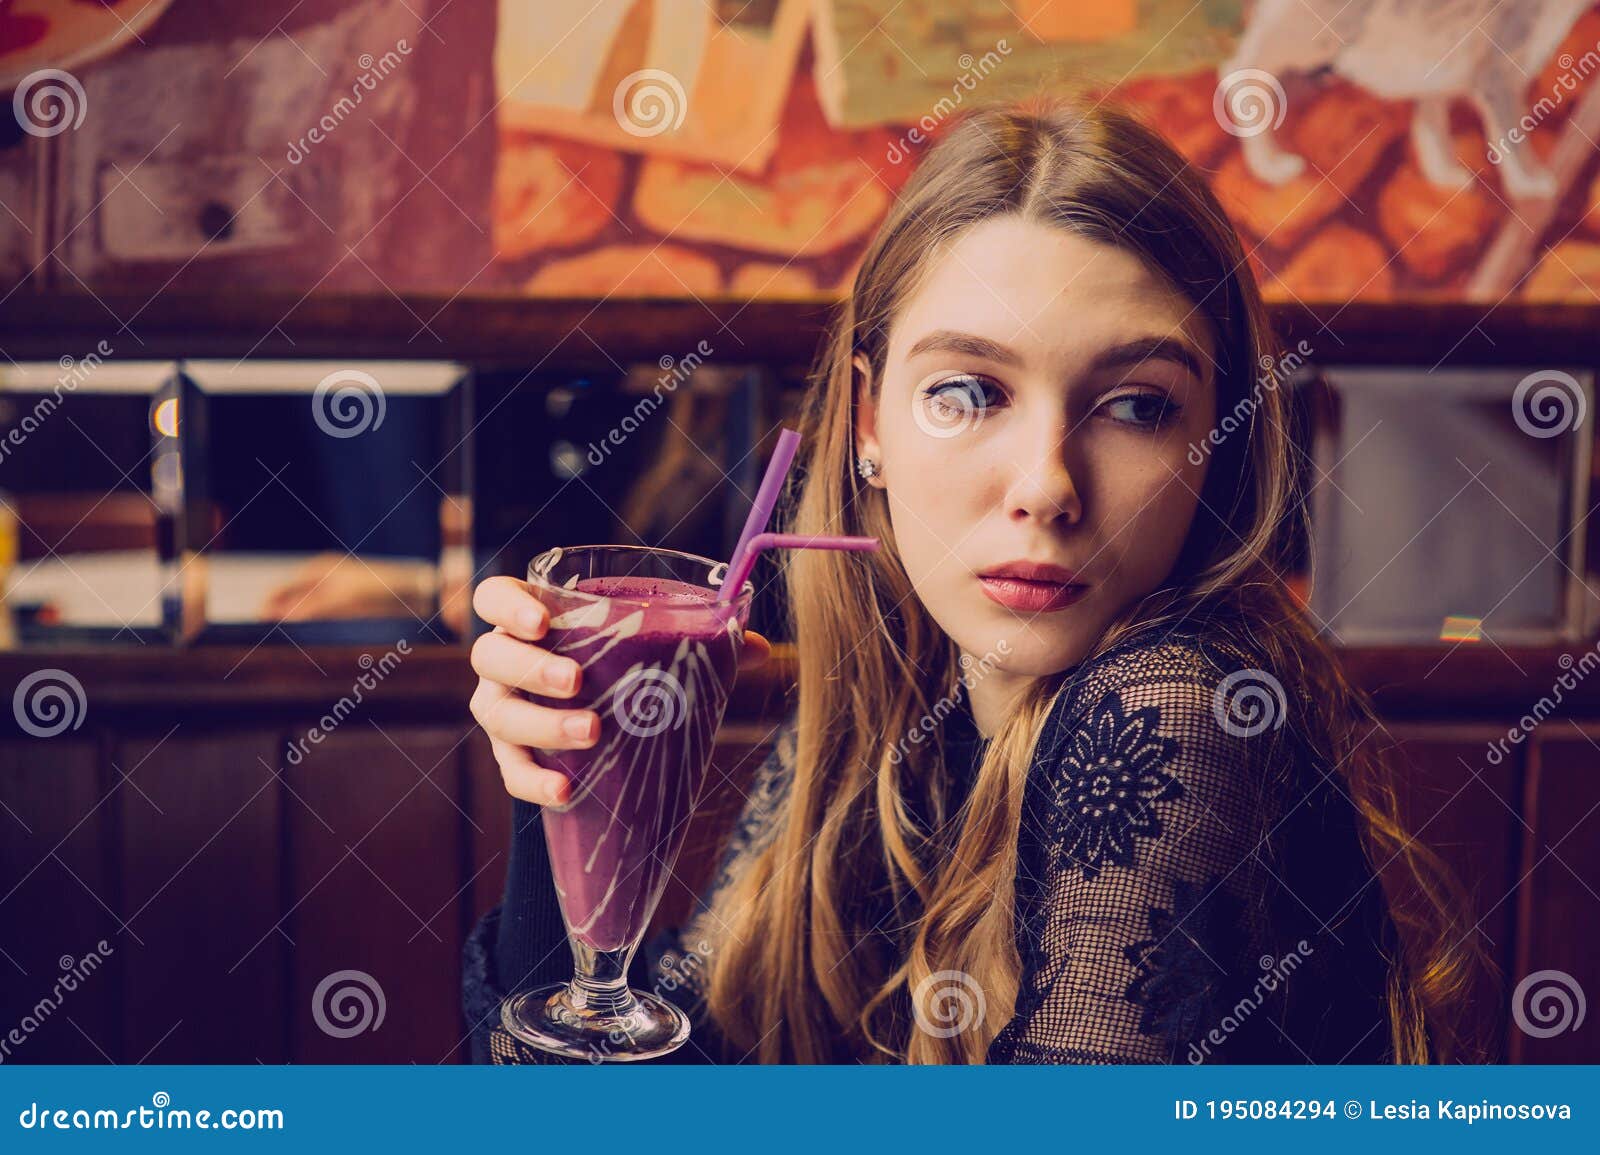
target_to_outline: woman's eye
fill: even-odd
[[[1163,426],[1175,419],[1181,408],[1166,393],[1146,392],[1127,394],[1108,401],[1102,408],[1114,420],[1138,427],[1155,428]]]
[[[948,419],[956,419],[963,415],[977,412],[988,407],[991,392],[997,392],[989,382],[975,376],[961,376],[946,379],[929,388],[924,395],[934,412]]]

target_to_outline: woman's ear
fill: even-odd
[[[856,353],[852,359],[852,370],[856,461],[854,464],[860,477],[860,462],[865,459],[872,461],[877,467],[876,473],[864,479],[866,485],[884,489],[884,465],[876,430],[877,403],[873,395],[873,382],[871,366],[864,354]]]

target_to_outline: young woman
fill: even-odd
[[[783,529],[877,536],[880,552],[788,554],[787,593],[798,650],[798,692],[697,916],[640,953],[635,984],[669,994],[696,1022],[680,1060],[730,1062],[1420,1062],[1482,1058],[1455,1012],[1485,961],[1458,890],[1440,862],[1399,827],[1390,773],[1375,752],[1378,724],[1279,577],[1299,520],[1286,401],[1271,373],[1273,346],[1241,244],[1203,180],[1158,134],[1117,112],[1040,102],[981,111],[952,126],[926,156],[866,252],[806,399]],[[590,712],[541,709],[514,691],[566,694],[563,664],[536,645],[549,618],[522,582],[496,577],[477,590],[477,612],[497,628],[473,648],[481,683],[472,703],[518,805],[506,897],[468,942],[465,1000],[480,1061],[547,1061],[499,1029],[497,1003],[504,993],[571,975],[534,807],[564,798],[565,778],[537,765],[528,748],[587,747],[607,722]],[[1391,911],[1374,869],[1415,880],[1416,909]]]

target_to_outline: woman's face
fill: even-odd
[[[1013,683],[1061,671],[1081,661],[1119,612],[1162,583],[1174,565],[1198,504],[1209,457],[1193,466],[1187,453],[1215,424],[1214,355],[1205,320],[1195,307],[1137,255],[1010,215],[974,225],[934,257],[920,288],[903,306],[891,329],[884,372],[875,401],[868,401],[865,359],[857,358],[857,451],[879,462],[882,471],[867,483],[885,490],[896,543],[918,598],[964,653]],[[1078,586],[1047,609],[1026,601],[1053,591],[979,580],[987,570],[1016,560],[1053,564],[1072,571]]]

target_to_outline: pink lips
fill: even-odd
[[[1006,576],[980,576],[980,585],[985,595],[997,603],[1011,610],[1030,613],[1049,612],[1063,609],[1081,599],[1088,592],[1085,585],[1046,581],[1035,581]]]

